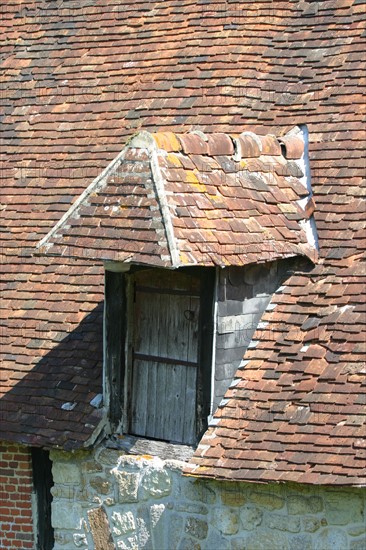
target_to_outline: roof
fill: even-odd
[[[41,445],[80,446],[88,442],[100,420],[99,412],[89,402],[102,388],[101,304],[103,299],[102,266],[88,259],[32,257],[35,244],[49,232],[79,196],[122,150],[128,138],[138,130],[240,134],[245,131],[283,136],[295,125],[307,124],[309,135],[309,159],[316,210],[314,216],[318,232],[320,261],[314,272],[296,275],[287,282],[287,292],[275,296],[282,301],[272,313],[280,312],[300,331],[274,331],[279,322],[267,311],[268,335],[255,350],[259,380],[251,380],[254,404],[265,380],[270,380],[274,401],[284,408],[302,385],[309,384],[300,402],[320,415],[322,423],[313,428],[317,440],[311,459],[308,454],[288,455],[296,447],[307,426],[282,416],[288,437],[274,440],[275,463],[284,455],[281,480],[292,479],[306,468],[313,482],[361,483],[364,475],[360,444],[361,419],[357,411],[339,419],[345,398],[357,409],[364,395],[362,356],[364,346],[352,340],[365,333],[365,316],[356,324],[344,324],[340,314],[344,308],[349,320],[360,313],[359,296],[363,290],[362,260],[365,250],[362,196],[364,192],[364,6],[357,0],[313,2],[282,2],[274,9],[269,2],[242,3],[233,11],[227,2],[219,4],[182,1],[132,2],[112,2],[81,0],[64,9],[58,3],[2,2],[1,85],[2,146],[1,150],[2,232],[1,309],[3,326],[1,352],[1,438]],[[211,460],[211,476],[233,478],[240,469],[246,479],[278,480],[279,474],[269,467],[254,472],[246,458],[225,469],[219,466],[223,446],[216,447],[217,461]],[[291,354],[300,337],[324,348],[324,343],[339,361],[332,364],[327,353],[319,365],[320,373],[305,373],[301,354]],[[286,363],[295,386],[286,393],[273,377],[278,364],[266,358],[271,354]],[[239,394],[237,403],[241,418],[250,420],[245,431],[253,436],[259,430]],[[335,382],[330,393],[319,377],[326,371],[325,363],[331,368]],[[348,422],[347,435],[340,446],[338,422]],[[260,425],[262,440],[271,438],[271,423]],[[225,445],[235,453],[243,432]],[[311,325],[318,322],[325,329],[323,341]],[[345,363],[351,381],[342,394]],[[259,464],[264,455],[253,448],[252,458]],[[78,403],[72,411],[60,408],[66,402]],[[322,447],[329,449],[329,462],[324,465]],[[341,454],[348,457],[341,470],[339,464]],[[328,473],[314,469],[318,462]],[[230,406],[219,414],[229,417]],[[262,412],[257,404],[252,414]]]
[[[364,268],[351,265],[336,272],[331,268],[316,267],[308,274],[297,273],[275,294],[267,311],[262,318],[261,327],[253,336],[253,348],[249,350],[208,430],[202,439],[186,473],[219,479],[254,481],[292,481],[301,483],[343,485],[365,485],[365,335],[360,328],[365,324]]]
[[[297,130],[282,139],[284,155],[279,141],[272,135],[260,136],[247,132],[235,139],[224,133],[216,134],[190,133],[185,134],[140,132],[85,191],[61,220],[39,244],[40,251],[53,255],[109,260],[175,268],[190,265],[212,266],[243,265],[304,254],[315,261],[317,254],[314,237],[309,226],[312,240],[309,244],[306,228],[314,209],[304,172],[304,143],[301,131]]]

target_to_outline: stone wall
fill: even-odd
[[[203,481],[181,475],[182,462],[163,461],[156,457],[124,455],[119,451],[100,447],[93,452],[81,452],[73,455],[56,451],[52,452],[54,482],[52,519],[55,530],[55,550],[70,550],[74,548],[102,550],[121,549],[188,550],[365,550],[365,489],[326,488],[291,484],[255,484]]]

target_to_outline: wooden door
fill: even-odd
[[[132,350],[132,373],[130,433],[147,437],[190,444],[196,443],[196,409],[199,354],[200,298],[200,279],[187,274],[165,270],[144,270],[135,274],[134,289]]]

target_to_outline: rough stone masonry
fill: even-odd
[[[365,506],[366,489],[310,486],[289,483],[279,484],[265,484],[203,481],[190,477],[183,477],[181,473],[184,463],[176,460],[164,461],[156,457],[127,455],[119,451],[101,446],[95,450],[73,454],[52,450],[54,485],[53,489],[52,520],[55,531],[55,550],[70,550],[74,548],[102,550],[214,550],[366,550]]]

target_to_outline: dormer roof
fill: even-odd
[[[60,221],[39,244],[39,251],[50,255],[96,259],[174,268],[196,265],[207,266],[239,266],[300,255],[316,260],[317,252],[314,240],[307,237],[306,224],[314,211],[314,204],[307,186],[302,161],[304,154],[304,141],[300,129],[279,139],[272,135],[262,136],[249,132],[234,136],[223,133],[205,134],[201,132],[178,134],[171,132],[151,133],[143,131],[134,136],[127,145],[100,176],[96,178]]]

